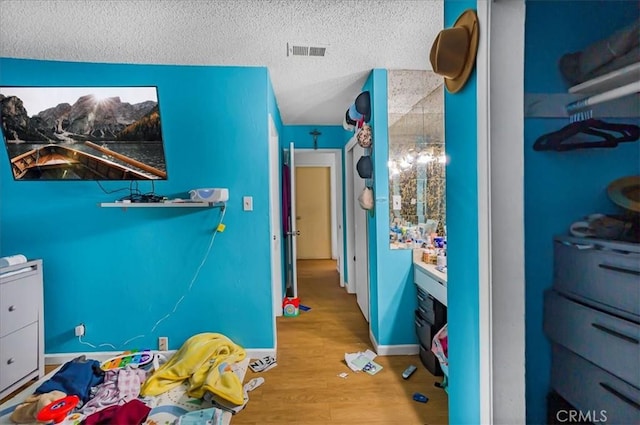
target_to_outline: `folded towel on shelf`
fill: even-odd
[[[598,41],[588,46],[584,50],[563,55],[559,63],[559,69],[563,76],[572,86],[639,61],[640,57],[640,18],[631,24],[616,32],[607,38]]]

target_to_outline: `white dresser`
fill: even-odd
[[[590,422],[604,422],[612,424],[640,424],[640,246],[636,244],[593,239],[558,237],[554,241],[554,275],[553,288],[545,293],[544,331],[552,343],[551,388],[578,411],[584,414],[596,412],[599,416],[590,418]]]
[[[44,330],[42,260],[34,260],[26,263],[7,267],[0,269],[0,399],[32,379],[44,376]]]

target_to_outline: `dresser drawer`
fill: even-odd
[[[435,316],[434,307],[434,303],[435,299],[422,288],[416,284],[416,292],[418,304],[418,309],[421,310],[423,317],[430,316]]]
[[[611,311],[618,309],[630,315],[632,319],[640,320],[640,253],[624,251],[625,245],[620,244],[619,249],[613,249],[618,245],[612,244],[603,244],[603,249],[598,249],[597,241],[593,242],[594,248],[588,249],[579,249],[575,243],[556,241],[554,243],[554,289],[560,292],[580,297],[601,304]]]
[[[447,308],[436,299],[418,286],[417,287],[417,309],[422,318],[439,329],[447,323]]]
[[[613,424],[640,424],[640,390],[608,373],[595,365],[572,352],[553,343],[552,348],[551,387],[581,413],[583,418],[589,414],[591,422]]]
[[[25,275],[22,279],[14,280],[0,284],[0,337],[8,334],[38,320],[38,312],[42,302],[41,287],[41,277],[37,274]]]
[[[435,334],[433,325],[426,320],[417,310],[415,313],[415,318],[416,334],[418,338],[421,345],[429,348],[431,347],[433,335]]]
[[[38,322],[33,324],[0,338],[0,390],[8,387],[30,373],[37,370],[39,366],[38,361],[39,350],[38,343]]]
[[[555,291],[547,291],[545,295],[544,330],[552,341],[570,350],[616,376],[640,388],[640,329],[640,325],[608,314],[573,301],[566,298]]]

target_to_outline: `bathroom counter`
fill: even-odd
[[[438,271],[436,265],[423,262],[421,258],[421,250],[418,249],[413,251],[414,277],[414,281],[416,285],[431,295],[446,306],[447,304],[447,273]]]

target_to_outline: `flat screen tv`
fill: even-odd
[[[11,87],[1,86],[0,91],[0,125],[8,155],[14,180],[167,180],[167,174],[158,97],[156,87]]]

